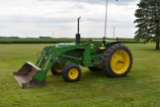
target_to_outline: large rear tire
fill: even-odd
[[[77,64],[71,63],[67,63],[65,66],[64,70],[63,70],[62,74],[64,81],[69,82],[73,82],[78,81],[81,77],[82,72],[80,68]]]
[[[132,64],[132,55],[129,49],[125,46],[121,44],[117,43],[118,44],[114,44],[112,45],[105,51],[103,57],[102,55],[103,67],[104,71],[106,72],[109,77],[122,77],[127,75],[131,68]]]
[[[64,67],[63,65],[57,63],[59,62],[55,61],[54,61],[51,68],[51,71],[53,75],[61,75],[62,73],[62,71]]]

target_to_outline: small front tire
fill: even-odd
[[[54,61],[51,68],[51,71],[53,75],[61,75],[62,73],[62,71],[64,67],[63,65],[57,63],[59,62],[55,61]]]
[[[81,77],[82,72],[80,68],[77,64],[71,63],[67,63],[65,66],[63,71],[62,74],[64,81],[69,82],[73,82],[78,81]]]

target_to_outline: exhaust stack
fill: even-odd
[[[80,35],[81,36],[79,32],[79,22],[81,17],[79,17],[78,20],[78,25],[77,29],[78,31],[76,35],[76,44],[80,44],[80,37],[81,39]]]

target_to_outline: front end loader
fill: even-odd
[[[104,71],[108,77],[123,77],[127,75],[131,68],[132,64],[132,55],[130,51],[127,47],[116,41],[111,41],[103,39],[104,40],[91,40],[86,43],[81,43],[80,41],[79,26],[79,22],[80,18],[78,18],[78,32],[76,35],[76,42],[74,43],[60,43],[53,46],[51,46],[45,47],[42,51],[40,56],[37,61],[35,65],[30,62],[26,62],[17,72],[14,72],[14,76],[22,88],[33,87],[41,86],[45,85],[45,79],[48,72],[49,71],[51,71],[53,75],[62,75],[65,82],[71,82],[78,81],[81,77],[82,72],[79,66],[80,65],[86,67],[87,67],[92,71]]]

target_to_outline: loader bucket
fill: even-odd
[[[30,62],[26,62],[17,72],[14,72],[14,76],[15,78],[22,88],[32,87],[41,86],[45,84],[43,83],[37,83],[33,80],[33,76],[34,76],[36,72],[40,71],[41,69]]]

